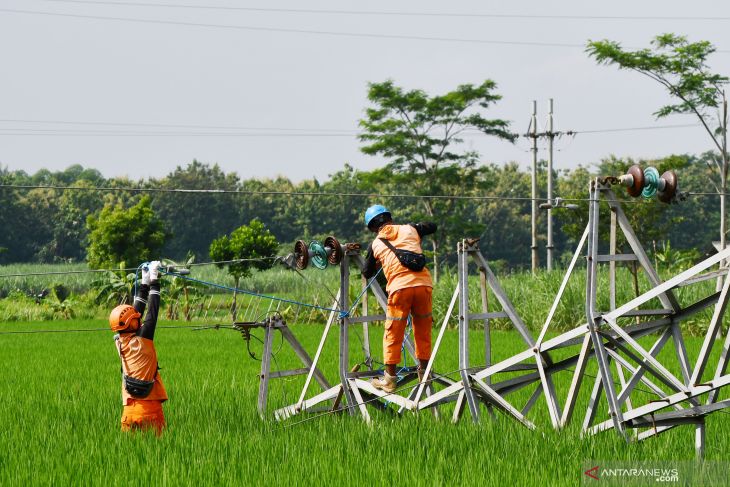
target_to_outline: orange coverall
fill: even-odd
[[[151,286],[141,285],[138,294],[135,298],[134,307],[139,313],[143,315],[149,297],[149,307],[143,323],[135,333],[121,333],[115,337],[121,360],[123,374],[128,376],[147,381],[155,381],[150,394],[143,398],[136,398],[130,395],[122,382],[122,395],[123,409],[121,421],[121,431],[153,429],[159,435],[165,427],[165,420],[161,404],[168,399],[167,394],[159,373],[157,356],[153,340],[159,308],[159,283],[152,281]]]
[[[387,224],[380,229],[378,236],[370,246],[363,273],[368,279],[374,275],[376,263],[381,265],[387,281],[388,302],[383,340],[384,364],[398,364],[401,360],[401,350],[409,313],[411,315],[415,340],[416,356],[419,360],[428,360],[431,354],[432,296],[433,283],[427,267],[417,272],[409,269],[402,265],[394,253],[379,238],[387,239],[395,248],[422,253],[421,237],[434,232],[437,225],[429,223],[401,225]]]

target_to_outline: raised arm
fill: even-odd
[[[410,225],[416,229],[419,236],[421,237],[435,233],[437,229],[437,224],[430,222],[424,222],[420,223],[410,223]]]
[[[140,315],[144,315],[145,310],[148,300],[148,298],[150,287],[149,266],[146,262],[142,267],[142,278],[134,299],[133,306]]]
[[[365,260],[365,264],[362,270],[362,274],[366,279],[370,279],[376,272],[377,268],[377,261],[374,256],[372,246],[372,242],[368,247],[367,254]]]
[[[159,269],[161,265],[159,261],[154,261],[149,264],[149,288],[147,302],[147,312],[144,317],[144,320],[136,335],[153,341],[158,317],[160,301]]]

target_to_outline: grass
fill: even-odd
[[[542,398],[529,416],[540,428],[533,433],[504,416],[474,424],[467,419],[455,425],[423,413],[394,419],[376,412],[372,428],[348,416],[328,415],[290,427],[257,418],[255,405],[260,364],[247,356],[240,334],[227,330],[196,331],[161,328],[156,337],[162,375],[171,399],[164,406],[169,427],[161,439],[149,434],[120,434],[119,367],[110,332],[0,335],[0,369],[4,371],[0,387],[0,485],[312,485],[386,485],[410,483],[425,485],[575,485],[581,481],[584,460],[625,461],[694,460],[693,431],[687,425],[645,442],[626,444],[611,432],[581,439],[578,431],[591,383],[584,385],[576,418],[569,428],[558,432],[551,429]],[[709,461],[726,461],[730,445],[730,417],[719,412],[708,419],[706,456]],[[0,323],[2,331],[105,327],[102,319],[56,322]],[[302,378],[274,380],[270,395],[270,409],[296,401]],[[494,332],[493,350],[497,360],[521,351],[524,346],[514,332]],[[436,365],[441,372],[457,369],[456,332],[449,331]],[[337,338],[333,333],[323,354],[322,368],[330,381],[336,381]],[[322,326],[292,326],[307,350],[313,352],[320,337]],[[297,366],[293,354],[283,347],[274,360],[276,369]],[[476,364],[483,355],[479,330],[473,330],[471,356]],[[520,408],[532,391],[526,389],[508,396]],[[373,354],[379,355],[381,328],[372,327]],[[564,398],[570,374],[557,376],[559,397]],[[697,338],[688,339],[690,356],[695,358],[702,341]],[[351,355],[356,362],[362,356],[357,338],[351,340]],[[665,350],[660,358],[671,363],[671,350]],[[186,325],[163,320],[159,326]],[[605,416],[605,407],[599,411],[599,420]],[[587,373],[596,374],[592,365]]]
[[[278,266],[267,271],[254,273],[240,282],[239,289],[331,308],[339,283],[339,269],[331,267],[325,270],[308,269],[299,274]],[[542,271],[533,277],[527,271],[496,276],[523,320],[534,331],[540,330],[563,278],[563,270]],[[53,275],[0,278],[0,303],[0,321],[52,320],[70,316],[59,312],[52,296],[47,297],[40,305],[34,307],[35,301],[24,297],[50,287],[60,279]],[[585,268],[579,266],[568,283],[562,301],[555,314],[552,327],[557,330],[571,329],[584,320]],[[196,295],[191,295],[189,303],[192,321],[230,320],[231,292],[201,285]],[[93,302],[94,293],[90,283],[99,276],[92,274],[73,274],[63,277],[63,283],[73,290],[70,318],[103,318],[108,310],[108,303],[100,306]],[[291,320],[296,316],[306,317],[306,323],[325,322],[327,312],[274,301],[272,308],[244,294],[239,296],[239,319],[256,319],[258,314],[278,308]],[[86,269],[83,264],[21,264],[0,267],[0,276],[19,273],[50,272]],[[445,269],[434,290],[434,309],[446,309],[458,280],[455,272]],[[225,270],[210,266],[194,267],[190,277],[226,286],[233,286],[233,281]],[[623,303],[635,297],[633,278],[627,268],[618,266],[617,272],[616,303]],[[711,294],[714,288],[714,279],[676,290],[680,302],[689,303]],[[682,326],[692,334],[699,335],[705,331],[707,312],[683,321]],[[604,292],[599,292],[599,307],[608,309],[608,268],[602,267],[599,273],[599,283]],[[481,307],[477,277],[470,277],[470,302],[473,310]],[[163,304],[174,308],[180,317],[185,304],[181,294],[177,293],[176,297],[168,297]],[[639,273],[638,281],[641,293],[650,287],[644,273]],[[506,320],[493,320],[492,327],[503,328],[510,326]],[[358,282],[360,278],[357,269],[351,268],[351,281]],[[359,293],[353,283],[350,295],[350,303],[354,301]],[[665,269],[661,276],[666,279],[678,273]],[[496,297],[490,292],[488,297],[491,307],[495,307]],[[371,310],[378,306],[371,296],[369,303]],[[170,288],[163,285],[163,294]],[[661,307],[656,300],[653,307]]]

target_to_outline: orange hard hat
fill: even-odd
[[[116,332],[125,331],[135,331],[139,326],[139,319],[142,315],[132,306],[125,303],[114,308],[110,313],[109,320],[111,330]]]

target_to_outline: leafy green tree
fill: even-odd
[[[659,118],[675,114],[692,114],[699,120],[720,155],[720,160],[714,160],[720,178],[718,190],[721,194],[720,199],[720,237],[722,249],[726,246],[726,198],[728,169],[727,132],[728,117],[727,102],[724,85],[728,83],[728,77],[711,72],[706,60],[717,49],[708,41],[690,42],[685,37],[669,33],[657,36],[651,41],[652,47],[638,50],[626,50],[617,42],[608,40],[588,42],[587,53],[600,64],[615,65],[622,69],[633,70],[661,84],[674,99],[675,103],[663,106],[654,113]]]
[[[2,187],[7,184],[16,184],[16,175],[10,172],[6,168],[0,167],[0,227],[2,231],[0,235],[0,264],[27,261],[31,259],[35,251],[34,225],[32,225],[32,219],[22,201],[21,193],[14,189]]]
[[[477,178],[476,165],[479,156],[476,152],[459,148],[466,131],[478,132],[511,141],[517,136],[509,131],[509,121],[485,118],[484,112],[502,97],[495,93],[496,83],[487,79],[479,85],[465,84],[443,95],[430,96],[422,90],[405,90],[389,81],[369,84],[368,99],[374,106],[367,109],[365,118],[360,121],[363,132],[359,139],[368,145],[361,147],[362,152],[369,155],[381,155],[390,160],[388,168],[397,179],[398,187],[407,188],[419,195],[444,195],[460,179],[466,181]],[[431,237],[434,265],[434,278],[439,279],[439,254],[444,243],[444,236],[455,230],[449,228],[445,218],[454,214],[456,203],[450,200],[424,198],[420,200],[425,215],[431,219],[437,219],[443,226],[439,233]],[[456,223],[465,222],[463,218]]]
[[[151,207],[151,199],[145,195],[136,205],[128,209],[119,206],[115,207],[105,207],[98,216],[88,216],[87,225],[89,232],[89,244],[87,258],[89,267],[93,269],[114,267],[121,263],[127,266],[134,266],[141,262],[158,259],[160,252],[168,236],[162,221],[154,213]]]
[[[53,218],[52,233],[52,247],[54,251],[53,260],[74,261],[84,260],[86,253],[88,234],[88,229],[85,223],[88,216],[99,212],[103,206],[103,197],[99,192],[90,190],[94,187],[94,183],[86,179],[80,179],[71,183],[77,187],[85,188],[89,190],[79,190],[63,191],[58,198],[58,214]]]
[[[219,268],[227,268],[229,274],[234,278],[235,286],[231,311],[234,322],[237,312],[237,290],[241,279],[250,276],[252,269],[264,270],[270,268],[273,263],[273,259],[278,249],[278,243],[276,238],[259,219],[253,219],[248,225],[244,225],[236,229],[229,235],[224,235],[211,242],[209,254]]]
[[[531,185],[529,173],[521,171],[517,163],[513,162],[499,166],[492,164],[485,166],[479,194],[505,198],[473,202],[476,206],[473,219],[482,224],[482,230],[479,235],[482,252],[492,261],[504,261],[513,266],[520,266],[527,263],[531,256],[530,215],[531,207],[529,201],[515,201],[508,198],[529,194]]]
[[[209,235],[218,235],[232,231],[241,220],[239,216],[239,195],[227,193],[202,193],[198,194],[162,192],[155,195],[153,207],[171,231],[172,235],[163,249],[164,253],[179,259],[185,257],[190,250],[199,258],[207,254],[210,242]],[[218,165],[210,166],[195,160],[184,168],[179,166],[156,185],[163,189],[211,190],[234,191],[238,189],[239,179],[235,173],[225,174]]]

